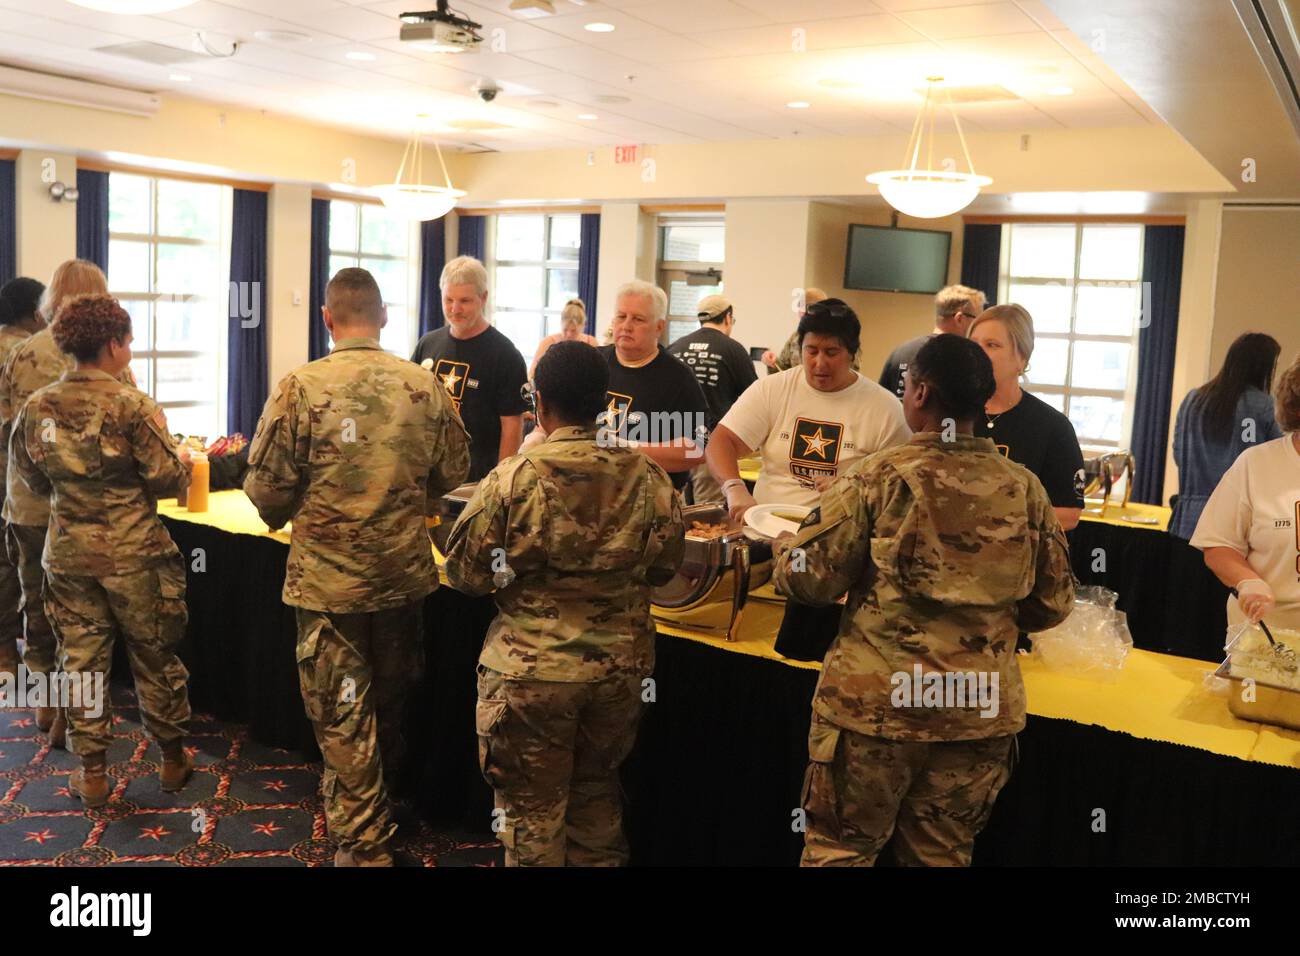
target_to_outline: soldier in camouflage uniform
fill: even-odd
[[[37,307],[44,290],[44,285],[35,279],[20,277],[0,287],[0,366],[15,347],[45,325]],[[23,636],[20,583],[16,564],[9,556],[7,547],[0,540],[0,673],[17,675],[19,660],[16,641]],[[4,475],[7,468],[8,444],[7,440],[0,442],[0,504],[3,500]],[[0,535],[4,534],[3,523],[0,519]],[[7,428],[3,437],[7,439]]]
[[[683,556],[684,532],[679,501],[665,471],[643,454],[598,440],[594,421],[604,409],[609,367],[597,350],[581,342],[557,342],[536,367],[537,417],[547,440],[499,464],[482,481],[451,532],[446,569],[452,586],[469,594],[494,591],[499,613],[489,629],[480,659],[476,716],[481,770],[495,792],[494,826],[505,848],[507,865],[621,865],[629,855],[622,829],[618,769],[631,750],[643,705],[642,682],[653,670],[655,630],[650,615],[649,588],[670,581]]]
[[[335,865],[393,866],[390,843],[396,831],[389,799],[401,757],[400,721],[407,694],[423,668],[420,609],[439,582],[424,521],[437,498],[463,481],[469,470],[468,439],[446,393],[428,370],[382,351],[378,339],[387,318],[378,286],[367,270],[343,269],[328,284],[323,316],[336,345],[330,355],[292,371],[280,382],[264,408],[251,447],[244,489],[270,527],[279,528],[292,519],[291,547],[282,599],[296,610],[299,687],[325,763],[322,787],[329,833],[340,845]]]
[[[1015,655],[1018,630],[1039,631],[1063,622],[1072,607],[1073,586],[1066,541],[1044,488],[1030,472],[1000,455],[990,440],[972,437],[972,425],[994,387],[991,365],[974,342],[943,334],[925,345],[908,371],[904,407],[915,437],[907,444],[874,454],[831,486],[797,535],[778,543],[774,579],[779,590],[809,604],[827,605],[849,592],[839,632],[827,655],[814,699],[804,800],[807,824],[803,865],[871,865],[891,838],[895,857],[903,865],[969,865],[975,837],[987,820],[996,796],[1009,777],[1014,734],[1025,726],[1025,695]],[[930,695],[936,678],[954,687],[954,693]],[[956,675],[969,675],[958,694]],[[986,697],[974,690],[982,679]]]
[[[25,619],[26,647],[23,660],[31,673],[50,674],[58,669],[57,639],[44,611],[42,593],[44,574],[41,563],[50,511],[48,497],[33,494],[24,483],[7,477],[5,500],[0,514],[6,524],[6,551],[18,570],[22,596],[21,609]],[[64,373],[73,370],[73,360],[58,347],[48,326],[25,339],[11,350],[0,370],[0,443],[8,447],[12,422],[32,393],[58,380]],[[81,294],[108,294],[105,276],[96,264],[84,260],[68,260],[55,269],[41,311],[46,322],[52,322],[63,304]],[[36,708],[37,728],[47,732],[51,746],[64,747],[66,716],[51,706]],[[134,385],[128,368],[122,372],[121,380]]]
[[[162,751],[161,785],[165,791],[181,790],[193,770],[184,748],[184,727],[190,716],[187,688],[188,673],[175,652],[186,628],[185,571],[181,555],[156,514],[157,500],[189,485],[188,455],[178,452],[157,402],[117,379],[131,359],[131,319],[114,298],[105,295],[78,297],[61,309],[51,330],[57,345],[76,358],[76,367],[32,396],[14,420],[10,469],[34,495],[50,497],[50,529],[44,552],[46,614],[58,633],[61,669],[70,676],[103,674],[103,701],[65,700],[70,746],[83,765],[70,776],[69,789],[89,807],[103,806],[110,794],[105,755],[112,738],[107,692],[115,635],[120,632],[125,642],[144,725]]]

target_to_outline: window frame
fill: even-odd
[[[330,197],[332,218],[335,204],[346,204],[356,207],[355,250],[336,250],[330,242],[333,232],[332,228],[326,238],[328,268],[332,277],[336,270],[332,267],[335,259],[350,259],[350,267],[365,268],[361,265],[362,259],[404,263],[405,269],[405,301],[400,303],[384,299],[384,307],[397,305],[405,310],[407,323],[406,334],[407,343],[403,351],[384,350],[403,358],[410,358],[418,341],[419,303],[420,236],[419,223],[407,223],[407,254],[403,256],[386,253],[368,252],[362,246],[363,227],[362,210],[364,206],[382,206],[381,202],[357,198]],[[319,317],[312,317],[313,321],[318,321]]]
[[[1035,347],[1044,340],[1067,341],[1064,385],[1038,384],[1032,379],[1032,357],[1025,379],[1026,390],[1039,395],[1059,395],[1063,397],[1063,413],[1069,418],[1070,400],[1075,397],[1096,397],[1121,401],[1124,406],[1120,440],[1112,441],[1101,437],[1080,434],[1076,427],[1076,436],[1082,448],[1109,451],[1130,448],[1135,415],[1138,348],[1144,300],[1142,266],[1145,242],[1145,229],[1138,225],[1139,235],[1135,279],[1081,279],[1080,274],[1084,229],[1111,228],[1133,228],[1136,224],[1122,221],[1106,222],[1075,220],[1005,223],[1001,244],[999,274],[999,302],[1009,302],[1011,285],[1053,287],[1068,283],[1070,288],[1069,330],[1065,332],[1034,331]],[[1071,277],[1065,278],[1019,277],[1010,273],[1012,233],[1018,228],[1063,225],[1074,227],[1074,250]],[[1139,300],[1131,335],[1119,335],[1076,332],[1080,283],[1093,287],[1129,284],[1136,289]],[[1131,345],[1132,355],[1124,390],[1073,386],[1074,348],[1079,341]]]
[[[135,339],[132,344],[132,364],[146,363],[148,392],[163,410],[200,407],[215,404],[218,436],[228,433],[227,408],[228,330],[219,325],[214,354],[199,349],[157,349],[158,322],[157,303],[162,302],[205,302],[209,297],[196,293],[181,294],[155,291],[114,289],[110,286],[111,294],[122,303],[145,302],[150,306],[150,340],[147,348],[138,348]],[[233,207],[233,188],[219,183],[202,183],[217,187],[221,198],[217,239],[211,240],[165,235],[160,232],[159,184],[163,181],[188,183],[193,181],[142,170],[134,171],[110,171],[109,188],[111,198],[112,176],[127,176],[146,180],[149,185],[149,233],[109,231],[110,251],[114,240],[148,244],[149,250],[149,284],[157,287],[160,245],[173,245],[216,248],[219,262],[224,264],[225,281],[212,302],[220,323],[229,317],[229,270]],[[157,362],[161,359],[206,359],[211,354],[216,358],[217,397],[214,402],[198,399],[164,401],[158,398]]]
[[[703,215],[696,213],[682,215],[663,214],[659,216],[657,223],[657,263],[656,272],[658,283],[665,294],[669,304],[663,340],[664,344],[669,344],[682,336],[674,335],[674,331],[687,334],[699,329],[698,316],[674,315],[671,310],[673,273],[696,274],[713,270],[718,271],[717,282],[706,288],[717,289],[716,294],[724,294],[726,263],[725,257],[726,221],[725,213]],[[668,260],[664,258],[668,229],[679,226],[713,226],[723,229],[724,258],[720,260]]]
[[[549,305],[550,276],[553,271],[572,271],[576,280],[580,274],[581,251],[581,213],[557,211],[499,213],[489,216],[485,237],[486,262],[484,263],[489,279],[491,324],[496,327],[498,314],[511,315],[541,314],[541,335],[538,343],[559,330],[563,305],[554,308]],[[543,217],[542,252],[543,258],[539,260],[519,259],[498,259],[496,253],[498,223],[503,218],[521,219]],[[541,309],[500,306],[497,297],[497,270],[501,267],[541,267]],[[578,260],[549,259],[553,226],[555,218],[573,218],[578,220],[579,230]],[[585,303],[588,315],[594,314],[595,303]],[[532,354],[524,356],[526,362],[531,364]],[[581,297],[580,289],[574,296]]]

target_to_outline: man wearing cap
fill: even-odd
[[[682,362],[693,372],[705,395],[709,407],[708,428],[712,430],[746,389],[757,380],[753,362],[747,350],[732,338],[736,320],[731,302],[722,295],[709,295],[696,305],[701,328],[678,339],[668,347],[667,351]],[[692,488],[695,503],[721,502],[726,499],[704,463],[692,470]]]

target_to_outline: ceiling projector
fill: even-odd
[[[448,0],[438,0],[436,11],[401,13],[400,41],[412,43],[416,48],[441,53],[475,52],[483,39],[478,32],[481,25],[449,10]]]

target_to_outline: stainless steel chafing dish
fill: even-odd
[[[659,608],[680,612],[711,605],[724,605],[730,597],[730,614],[724,625],[721,619],[711,625],[709,621],[696,619],[693,623],[698,626],[725,627],[727,640],[735,640],[750,591],[767,583],[772,571],[771,541],[750,531],[736,529],[715,537],[692,534],[690,528],[694,522],[731,525],[725,504],[704,504],[684,507],[683,514],[687,530],[684,559],[677,573],[670,582],[652,590],[652,603]]]
[[[426,526],[430,538],[439,557],[445,558],[447,543],[451,530],[476,490],[478,482],[469,482],[457,487],[439,499],[437,509],[438,514],[426,518]]]

